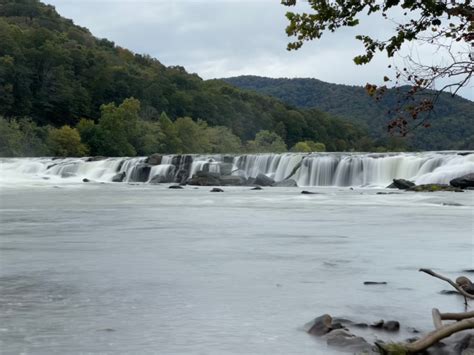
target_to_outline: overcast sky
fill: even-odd
[[[285,14],[288,8],[280,4],[280,0],[64,0],[46,0],[45,2],[54,5],[61,15],[73,19],[76,24],[86,27],[97,37],[106,38],[121,46],[139,53],[152,55],[166,65],[180,65],[206,79],[250,74],[271,77],[310,77],[334,83],[364,85],[368,82],[381,83],[383,75],[391,73],[387,66],[392,63],[381,54],[367,66],[355,66],[351,58],[362,52],[362,45],[353,37],[358,34],[370,34],[380,38],[386,38],[391,34],[392,24],[381,19],[371,19],[354,29],[342,29],[334,34],[329,34],[319,41],[305,44],[301,50],[288,52],[286,48],[288,41],[285,31],[286,21]],[[420,48],[410,48],[428,62],[431,55]],[[463,90],[462,95],[473,100],[472,88]]]

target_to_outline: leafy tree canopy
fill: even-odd
[[[474,63],[472,49],[474,42],[474,8],[471,0],[418,1],[412,0],[366,0],[362,1],[356,0],[341,1],[337,0],[307,0],[311,11],[299,13],[290,11],[286,15],[289,21],[286,31],[288,35],[296,39],[287,45],[289,50],[299,49],[304,42],[321,38],[325,32],[334,32],[343,27],[354,27],[360,24],[362,16],[378,14],[389,21],[390,25],[395,26],[392,36],[386,39],[378,39],[365,34],[355,36],[364,44],[365,52],[355,57],[354,62],[359,65],[369,63],[377,52],[385,52],[388,57],[392,57],[399,52],[404,44],[414,41],[433,46],[437,59],[430,58],[428,63],[420,62],[418,57],[409,55],[404,58],[403,68],[396,67],[394,77],[384,76],[383,81],[388,82],[395,86],[410,84],[410,89],[401,92],[398,105],[393,113],[393,119],[388,125],[389,131],[398,131],[404,136],[411,130],[409,121],[418,120],[414,127],[421,125],[429,128],[428,115],[422,114],[431,111],[438,102],[439,94],[448,90],[453,96],[462,88],[468,85],[474,73]],[[369,83],[366,87],[369,94],[378,100],[386,91],[386,85],[379,87]],[[392,20],[390,10],[402,10],[403,17]],[[282,0],[282,5],[295,6],[298,0]],[[431,92],[426,89],[436,89]],[[439,86],[442,79],[443,85]]]

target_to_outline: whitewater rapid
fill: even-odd
[[[424,152],[420,153],[315,153],[308,154],[296,153],[272,154],[222,155],[162,155],[160,165],[149,165],[147,157],[136,157],[132,158],[120,157],[98,159],[82,158],[0,158],[0,184],[4,186],[37,182],[45,183],[80,182],[85,179],[101,182],[111,182],[116,174],[124,174],[123,182],[176,182],[183,177],[188,178],[201,171],[209,172],[215,174],[242,176],[246,178],[256,178],[260,173],[272,178],[277,182],[290,178],[296,181],[299,186],[342,186],[385,187],[395,178],[409,179],[417,184],[436,183],[447,184],[452,179],[474,171],[474,152]]]

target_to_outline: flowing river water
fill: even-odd
[[[302,326],[316,316],[327,313],[361,322],[395,319],[400,321],[403,330],[398,334],[374,334],[382,338],[402,339],[411,336],[406,327],[414,327],[421,331],[432,331],[431,308],[436,307],[443,311],[463,311],[463,299],[439,293],[450,286],[417,271],[421,267],[428,267],[454,278],[473,265],[474,191],[456,192],[378,194],[393,176],[438,183],[472,170],[473,156],[442,153],[426,153],[420,155],[397,155],[377,158],[398,160],[399,170],[381,171],[382,160],[372,163],[370,175],[354,161],[375,158],[368,156],[352,156],[352,177],[336,179],[337,166],[332,168],[331,183],[314,184],[302,181],[330,181],[316,179],[319,170],[314,169],[310,179],[300,170],[297,183],[318,195],[301,195],[302,188],[265,187],[257,192],[247,186],[223,187],[224,193],[209,193],[210,187],[185,186],[182,190],[168,189],[169,184],[125,183],[108,183],[114,173],[144,161],[112,159],[89,163],[79,159],[53,161],[49,158],[27,159],[3,159],[0,168],[0,353],[5,354],[86,354],[90,353],[223,354],[330,354],[339,352],[304,332]],[[271,168],[270,156],[233,157],[232,163],[249,175],[255,175],[257,160],[268,159],[259,171],[277,178],[278,166],[284,159],[297,160],[298,155],[283,155]],[[218,162],[220,158],[202,157],[193,161],[194,166]],[[349,158],[328,154],[314,159],[341,161]],[[363,281],[386,281],[388,285],[366,286]],[[401,167],[404,159],[419,161]],[[83,176],[96,180],[89,183],[82,183]],[[429,159],[439,159],[428,168],[426,164]]]

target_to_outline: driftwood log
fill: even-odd
[[[438,309],[434,308],[432,314],[435,330],[427,334],[421,338],[411,343],[377,344],[382,354],[412,354],[424,351],[441,340],[450,336],[455,333],[469,329],[474,329],[474,311],[458,313],[441,313]],[[463,289],[463,286],[472,284],[469,279],[462,277],[458,278],[455,282],[446,277],[436,273],[429,269],[418,270],[448,283],[463,296],[467,305],[467,299],[474,299],[474,295],[467,292]],[[443,325],[443,320],[454,320],[454,323]]]
[[[467,299],[474,299],[474,295],[467,292],[459,285],[457,283],[446,277],[436,273],[433,271],[429,269],[422,269],[424,268],[418,270],[421,272],[423,272],[430,275],[434,277],[442,280],[448,283],[454,288],[462,295],[463,295],[465,299],[465,303],[467,304]],[[463,279],[463,281],[466,279],[470,282],[467,278],[463,277],[461,277],[457,279]]]

